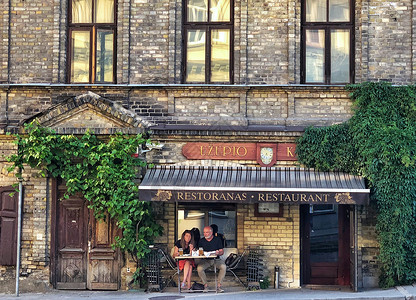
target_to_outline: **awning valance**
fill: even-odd
[[[366,188],[363,178],[345,173],[337,172],[320,172],[312,169],[292,168],[227,167],[181,166],[158,166],[148,170],[139,187],[139,200],[144,201],[213,202],[246,203],[271,202],[299,204],[368,204],[370,190]]]

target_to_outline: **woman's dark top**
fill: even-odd
[[[190,254],[190,249],[188,244],[188,248],[183,248],[183,253],[186,254]],[[175,242],[175,246],[179,248],[177,249],[182,248],[181,243],[180,244],[181,240],[177,240],[179,241]]]

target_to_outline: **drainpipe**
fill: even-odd
[[[132,5],[132,1],[130,0],[129,7],[128,26],[128,34],[129,32],[128,39],[128,58],[127,83],[130,84],[131,68],[131,28],[131,21],[132,11],[131,9]],[[130,90],[129,92],[129,98],[130,96]],[[130,101],[130,98],[129,99]],[[130,103],[129,104],[130,106]]]
[[[20,267],[21,247],[21,237],[22,225],[21,227],[22,221],[22,212],[23,194],[23,190],[22,179],[20,179],[19,182],[19,188],[18,209],[18,221],[17,242],[17,248],[16,275],[16,290],[15,288],[16,293],[16,297],[20,296],[19,295],[19,285]]]
[[[49,171],[46,178],[46,198],[45,217],[45,255],[45,266],[48,266],[50,261],[50,259],[49,246],[48,248],[49,243],[48,236],[49,238],[48,229],[49,231],[48,224],[49,213],[50,199],[50,192],[49,188],[50,184],[50,180]]]
[[[12,5],[11,0],[9,0],[8,3],[9,7],[8,8],[8,47],[7,69],[7,83],[10,84],[11,80],[10,71],[11,73],[10,63],[11,65],[11,12],[12,8],[11,7]]]
[[[357,205],[354,205],[354,291],[357,292],[358,290],[358,212]]]
[[[58,42],[58,67],[57,82],[59,83],[61,82],[60,78],[61,72],[61,34],[62,13],[62,0],[60,0],[59,3],[59,18],[58,36],[59,41]]]
[[[295,223],[296,222],[292,221],[292,269],[291,276],[292,280],[287,282],[287,288],[290,288],[291,286],[295,281],[295,258],[294,254],[295,250],[294,246],[295,242],[294,240],[295,234]],[[291,210],[292,205],[288,205],[288,212],[290,217],[293,217],[293,213],[292,208]],[[300,205],[298,209],[298,210],[300,214]],[[300,251],[299,252],[300,254]],[[281,270],[280,271],[281,273]]]

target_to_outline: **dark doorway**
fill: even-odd
[[[54,180],[54,198],[52,210],[53,216],[52,229],[52,249],[54,249],[52,257],[52,282],[57,289],[80,289],[103,290],[116,290],[119,288],[120,268],[120,251],[111,247],[115,240],[118,230],[113,220],[96,220],[92,211],[88,209],[86,201],[81,195],[77,195],[71,196],[67,199],[62,199],[67,187],[62,184],[57,184],[57,180]]]
[[[301,254],[302,284],[335,285],[350,285],[350,236],[349,205],[344,205],[320,204],[318,205],[301,205]]]

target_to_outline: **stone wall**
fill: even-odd
[[[278,0],[274,1],[234,0],[234,85],[181,85],[182,47],[182,0],[144,1],[119,0],[117,10],[117,34],[116,85],[67,85],[67,0],[25,1],[10,0],[3,3],[0,16],[0,132],[14,131],[26,120],[70,98],[91,91],[132,111],[145,120],[159,126],[176,125],[176,129],[155,130],[152,137],[166,145],[163,149],[150,152],[147,157],[149,161],[159,164],[241,165],[257,166],[256,161],[188,161],[181,154],[181,147],[188,141],[281,142],[294,142],[306,126],[330,125],[346,121],[352,115],[352,104],[345,87],[311,86],[300,85],[301,28],[300,23],[301,1]],[[355,1],[355,82],[386,80],[396,84],[408,84],[414,82],[415,64],[415,25],[416,15],[412,1],[370,1]],[[26,170],[25,177],[22,271],[36,282],[47,283],[49,274],[50,212],[50,181],[38,176],[35,170]],[[266,229],[275,236],[261,249],[281,266],[283,286],[297,286],[299,282],[299,212],[293,207],[285,206],[285,216],[274,221],[253,217],[251,206],[240,206],[238,210],[238,236],[240,250],[251,243],[250,239]],[[359,208],[358,246],[359,250],[359,281],[365,286],[374,286],[378,275],[377,246],[374,224],[374,208]],[[165,235],[157,239],[157,243],[170,244],[174,239],[174,205],[165,205],[161,223],[165,229]],[[122,288],[127,288],[136,264],[129,257],[122,271]],[[0,186],[8,186],[17,181],[6,170],[7,165],[2,157],[1,162]],[[15,149],[9,137],[1,135],[0,153],[7,156]],[[12,268],[2,268],[0,280],[6,279]],[[281,161],[276,166],[290,166],[294,163]],[[291,256],[289,260],[283,259],[289,252]]]
[[[274,218],[268,217],[254,217],[254,204],[252,205],[246,205],[242,208],[238,210],[238,216],[243,224],[243,232],[238,234],[243,236],[243,245],[239,245],[239,248],[249,246],[253,247],[258,246],[263,259],[264,273],[273,283],[274,277],[274,266],[280,267],[280,287],[287,288],[300,286],[300,215],[299,206],[295,205],[284,205],[283,210],[283,216]]]
[[[21,291],[45,290],[49,285],[50,234],[50,222],[51,204],[49,195],[47,191],[50,191],[50,181],[39,175],[37,170],[26,168],[22,174],[24,178],[22,182],[24,191],[23,195],[22,224],[21,253]],[[18,183],[15,172],[8,172],[7,168],[11,165],[4,159],[16,151],[16,147],[11,137],[1,136],[0,143],[2,155],[0,157],[1,172],[0,177],[1,186],[9,186]],[[0,277],[0,292],[6,292],[10,293],[14,292],[15,267],[0,267]]]
[[[65,100],[91,91],[105,98],[115,102],[134,112],[139,116],[155,125],[160,124],[180,125],[235,126],[262,125],[296,126],[321,125],[329,125],[346,121],[351,115],[352,104],[347,92],[341,87],[316,87],[312,89],[300,89],[284,87],[279,88],[253,87],[248,90],[244,87],[226,88],[198,87],[155,88],[99,87],[70,87],[19,86],[7,89],[0,87],[0,104],[5,110],[0,112],[0,119],[10,127],[15,127],[25,120]]]
[[[301,9],[300,2],[282,1],[234,0],[234,82],[238,84],[295,84],[300,82],[300,15]],[[67,26],[67,1],[62,0],[34,1],[29,2],[12,0],[10,8],[8,2],[4,4],[0,18],[0,62],[1,69],[0,82],[21,83],[65,83],[67,76]],[[119,0],[117,10],[117,83],[128,84],[180,83],[182,52],[181,36],[182,0],[137,2],[129,0]],[[386,1],[373,0],[368,2],[362,1],[355,1],[355,68],[356,82],[385,80],[400,84],[407,84],[413,82],[414,72],[414,46],[415,34],[413,28],[416,16],[411,1]]]
[[[230,142],[295,142],[302,131],[284,130],[234,131],[231,126],[280,126],[287,129],[291,126],[326,125],[342,122],[351,116],[351,102],[346,91],[339,87],[294,88],[284,87],[235,87],[231,88],[195,87],[154,88],[144,87],[129,88],[125,87],[65,87],[20,86],[1,92],[1,102],[8,107],[7,119],[10,129],[27,119],[70,98],[91,91],[113,101],[134,112],[143,119],[158,125],[206,125],[209,130],[176,129],[172,131],[163,129],[153,130],[152,138],[165,144],[162,150],[154,150],[147,154],[147,161],[158,164],[227,165],[235,165],[258,166],[256,161],[188,161],[181,153],[184,143],[195,141]],[[245,247],[259,243],[255,239],[267,231],[272,236],[260,245],[268,267],[265,275],[272,277],[275,264],[281,268],[281,287],[292,287],[300,285],[300,262],[299,211],[298,207],[285,205],[283,217],[275,219],[260,218],[253,215],[253,205],[237,206],[238,220],[238,247],[241,252]],[[49,265],[50,221],[50,199],[47,192],[47,180],[28,170],[25,192],[25,199],[22,270],[30,281],[41,282],[44,286],[48,286]],[[158,218],[166,232],[154,242],[168,246],[175,240],[175,207],[171,204],[163,206],[163,214]],[[127,255],[122,272],[121,289],[128,288],[136,266],[135,262]],[[369,248],[364,245],[361,260],[369,262],[371,270],[362,275],[371,281],[377,269],[372,259],[367,259]],[[80,120],[76,116],[71,119],[72,126],[87,124],[88,120]],[[275,166],[292,166],[294,162],[278,161]],[[10,155],[10,147],[11,143],[3,145],[4,153]],[[1,179],[2,185],[7,185],[13,178],[5,177]],[[372,227],[365,227],[371,234]],[[369,242],[375,237],[368,235]]]

